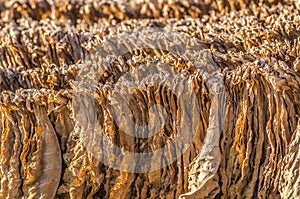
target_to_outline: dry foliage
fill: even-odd
[[[0,198],[94,198],[280,198],[299,198],[300,134],[300,3],[290,1],[262,0],[175,1],[149,0],[98,1],[92,0],[45,1],[37,0],[1,0],[0,5],[0,138]],[[201,120],[195,141],[182,157],[170,165],[160,170],[141,174],[122,172],[109,168],[98,161],[86,151],[79,139],[81,131],[76,122],[72,104],[75,80],[87,55],[101,44],[104,38],[108,38],[126,30],[133,30],[142,27],[165,27],[178,32],[183,32],[198,40],[200,45],[216,64],[215,67],[221,70],[225,85],[220,95],[212,95],[210,86],[197,73],[197,68],[187,64],[179,57],[162,52],[140,49],[129,55],[128,59],[131,65],[116,61],[101,72],[96,98],[97,117],[107,136],[116,144],[132,151],[143,152],[156,149],[166,144],[175,132],[172,117],[167,120],[164,132],[150,139],[136,140],[119,131],[112,120],[111,113],[105,104],[107,100],[107,87],[115,82],[122,74],[121,67],[129,71],[139,65],[147,63],[155,56],[159,60],[164,60],[177,71],[192,79],[196,88],[200,109],[199,116]],[[135,104],[160,103],[172,114],[178,110],[178,105],[173,95],[166,88],[155,87],[147,93],[137,91],[132,102],[133,110],[135,107],[138,122],[147,122],[147,117],[143,113],[148,108],[138,108]],[[225,123],[219,129],[217,138],[208,130],[212,121],[210,111],[216,106],[221,108],[225,116],[217,119]],[[217,140],[217,144],[210,149],[203,147],[207,140]],[[83,105],[86,98],[77,97],[78,103]],[[212,163],[210,168],[205,168],[205,162]],[[207,156],[214,157],[208,161]],[[208,154],[215,149],[214,154]]]

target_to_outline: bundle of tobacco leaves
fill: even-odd
[[[113,1],[97,0],[1,0],[0,6],[0,198],[193,198],[299,198],[300,134],[300,3],[288,0],[216,0],[183,1],[171,0],[119,0]],[[148,154],[163,150],[160,159],[150,154],[146,163],[139,159],[134,162],[129,154]],[[147,136],[148,131],[136,126],[162,126],[155,135]],[[123,127],[115,118],[124,115],[136,124],[126,123]],[[127,109],[118,109],[112,98],[125,102]],[[180,146],[185,146],[185,141],[190,139],[189,134],[194,136],[183,154]],[[174,145],[175,140],[182,144]]]

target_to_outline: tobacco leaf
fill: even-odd
[[[300,54],[299,3],[291,1],[229,1],[122,1],[18,1],[0,1],[0,60],[0,194],[1,198],[206,198],[299,198],[299,177],[300,79],[299,58]],[[122,146],[128,151],[145,152],[159,149],[176,136],[174,113],[180,116],[186,112],[179,112],[180,105],[170,91],[163,87],[153,87],[148,91],[136,89],[129,105],[134,112],[138,123],[143,124],[150,120],[148,103],[158,103],[168,110],[168,119],[163,133],[148,139],[133,138],[122,132],[113,120],[112,110],[107,106],[110,88],[124,75],[124,71],[130,72],[143,65],[147,66],[152,60],[165,61],[167,65],[194,82],[199,106],[199,127],[192,145],[178,160],[160,170],[136,174],[109,168],[86,150],[86,146],[79,138],[89,132],[91,147],[95,142],[104,144],[96,131],[83,129],[78,120],[78,111],[83,115],[82,120],[96,123],[91,129],[101,129],[115,145]],[[197,45],[209,55],[224,84],[220,93],[216,94],[197,66],[191,66],[182,58],[158,49],[144,49],[131,45],[139,50],[126,49],[130,52],[124,56],[126,64],[115,56],[115,61],[103,71],[95,71],[83,61],[108,38],[115,38],[121,33],[147,27],[166,28],[178,33],[184,33],[198,41]],[[77,86],[76,81],[86,75],[89,71],[95,72],[97,79],[95,93],[90,93],[88,89],[76,93]],[[122,166],[133,167],[139,163],[129,165],[123,155],[112,153],[111,161],[120,157]],[[108,48],[112,49],[126,44],[110,43]],[[104,149],[108,151],[112,148],[107,145]],[[74,101],[81,106],[74,107]]]

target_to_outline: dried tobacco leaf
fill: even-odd
[[[287,0],[201,1],[139,1],[127,0],[117,1],[95,0],[41,1],[0,1],[0,60],[0,198],[202,198],[300,198],[299,180],[300,84],[300,32],[299,3]],[[89,144],[92,148],[97,140],[107,152],[111,149],[94,129],[102,129],[114,145],[122,146],[127,150],[141,153],[159,149],[176,136],[176,123],[186,111],[180,111],[181,105],[169,89],[160,86],[154,87],[147,91],[140,89],[134,90],[129,106],[135,114],[134,121],[142,125],[151,121],[148,104],[159,104],[167,110],[167,121],[162,133],[148,139],[129,136],[115,123],[111,108],[107,106],[111,89],[124,74],[132,71],[155,61],[164,63],[192,81],[197,94],[200,120],[194,141],[186,152],[174,162],[158,170],[144,173],[132,173],[111,168],[89,153],[80,136],[87,135],[91,137]],[[215,88],[196,65],[190,63],[185,59],[199,55],[191,51],[180,58],[182,48],[188,45],[183,38],[171,47],[177,55],[171,54],[169,49],[150,47],[156,42],[152,40],[134,41],[114,40],[102,54],[112,55],[112,62],[99,72],[84,61],[96,50],[110,38],[118,38],[122,33],[147,28],[167,28],[195,39],[197,45],[209,55],[214,69],[219,71],[218,83],[225,82]],[[77,92],[77,80],[90,73],[95,87],[94,94],[87,85],[80,85],[83,90]],[[129,164],[123,155],[111,151],[110,162],[120,158],[121,166],[130,168],[139,164]],[[95,125],[88,129],[81,128],[80,121],[94,121]],[[129,52],[119,57],[118,48],[124,49]],[[141,48],[138,42],[145,42],[150,48]],[[153,166],[156,157],[152,157],[148,167]],[[162,164],[167,161],[167,157],[158,162]],[[79,121],[77,112],[84,116]]]

